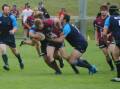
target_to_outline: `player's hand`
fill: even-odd
[[[14,36],[15,32],[14,30],[10,30],[9,32],[12,36],[13,34]]]

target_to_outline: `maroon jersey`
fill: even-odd
[[[32,15],[28,17],[27,20],[27,24],[31,27],[34,23],[34,16]]]
[[[46,34],[50,34],[51,37],[59,37],[61,33],[60,29],[56,27],[55,28],[54,21],[52,19],[48,19],[43,21],[44,25],[44,29],[43,27],[44,32],[46,32]]]
[[[102,34],[105,21],[107,17],[103,19],[102,19],[100,15],[97,19],[96,17],[95,24],[95,25],[97,29],[97,38],[99,42],[99,43],[103,43],[104,42]],[[108,38],[108,41],[112,42],[113,40],[112,36],[111,34]],[[108,33],[109,35],[109,32]]]
[[[54,21],[50,19],[46,19],[48,20],[43,20],[44,28],[43,29],[39,29],[34,26],[31,28],[36,32],[41,32],[47,37],[59,37],[61,33],[60,29],[56,28],[54,24]]]
[[[97,18],[96,17],[95,24],[95,25],[97,29],[97,37],[98,41],[103,41],[103,39],[102,34],[105,21],[106,18],[102,19],[101,16]]]

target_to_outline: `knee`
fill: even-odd
[[[74,61],[73,59],[69,59],[68,61],[71,65],[72,63],[73,65]]]
[[[52,55],[48,54],[47,55],[47,60],[50,62],[54,61],[54,59]]]
[[[1,54],[6,54],[6,48],[2,47],[0,47]]]

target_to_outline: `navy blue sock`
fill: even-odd
[[[56,62],[57,61],[54,61],[50,63],[50,66],[57,72],[61,72],[61,71]]]
[[[117,72],[117,77],[120,78],[120,60],[116,61],[115,61]]]
[[[8,65],[8,58],[6,54],[3,54],[2,57],[5,65]]]
[[[112,70],[113,68],[114,70],[113,62],[112,64],[112,60],[108,55],[107,58],[107,62]]]
[[[74,65],[78,65],[77,66],[86,68],[90,69],[92,67],[90,63],[89,63],[85,60],[77,59],[74,63]]]
[[[20,55],[21,54],[15,54],[15,55],[17,58],[20,64],[21,62],[22,64],[22,59]]]

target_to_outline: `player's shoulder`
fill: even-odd
[[[1,13],[3,12],[0,12],[0,16],[1,18],[3,14]]]
[[[71,26],[69,23],[66,23],[64,26],[64,28],[67,28]]]
[[[43,20],[44,25],[48,27],[48,26],[52,26],[54,22],[54,20],[50,19],[45,19],[47,20]]]
[[[13,14],[9,14],[9,16],[12,20],[16,20],[16,18]]]

